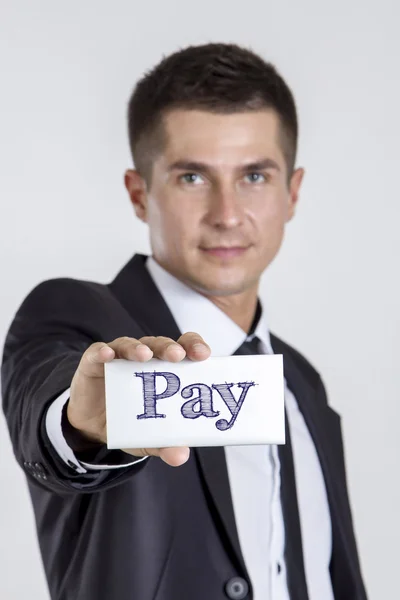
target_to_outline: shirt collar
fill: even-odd
[[[246,333],[220,309],[207,298],[194,290],[176,278],[157,263],[152,256],[146,262],[146,266],[154,282],[162,296],[182,333],[192,331],[200,334],[210,347],[212,356],[231,356],[247,338]],[[270,340],[270,336],[264,310],[262,309],[260,318],[252,337],[256,336],[261,340],[264,353],[273,353]]]

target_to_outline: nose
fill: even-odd
[[[211,226],[221,229],[231,229],[239,226],[243,220],[243,208],[239,198],[237,197],[237,193],[233,186],[219,186],[218,188],[214,189],[209,201],[208,221]]]

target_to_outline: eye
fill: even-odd
[[[252,172],[254,173],[250,173],[244,177],[250,178],[250,182],[253,183],[259,183],[267,180],[266,176],[264,174],[257,172]]]
[[[184,183],[195,184],[201,183],[200,175],[196,173],[189,172],[184,174],[179,177],[179,180]],[[198,178],[200,179],[195,179]]]

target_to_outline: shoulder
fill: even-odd
[[[34,287],[26,296],[15,312],[10,328],[11,338],[16,337],[20,338],[28,336],[60,336],[74,334],[90,339],[95,335],[96,339],[100,335],[99,327],[109,319],[108,315],[113,315],[115,311],[115,300],[105,284],[70,278],[57,278],[43,281]]]
[[[109,284],[80,279],[68,278],[58,278],[43,281],[31,290],[17,310],[11,325],[11,333],[17,331],[21,333],[24,329],[33,332],[38,332],[42,335],[67,335],[82,336],[89,340],[113,339],[126,335],[133,337],[144,335],[137,318],[125,309]]]
[[[105,284],[70,278],[57,278],[43,281],[34,287],[27,295],[20,306],[19,311],[23,313],[33,311],[38,314],[50,311],[56,313],[60,311],[67,312],[76,310],[85,311],[85,307],[89,308],[101,299],[106,298],[109,294],[108,288]]]

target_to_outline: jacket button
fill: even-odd
[[[34,466],[39,477],[46,479],[46,471],[44,467],[41,463],[36,462]]]
[[[232,600],[244,600],[248,593],[249,588],[248,584],[244,578],[238,577],[234,577],[227,582],[225,587],[225,591],[228,597]]]

